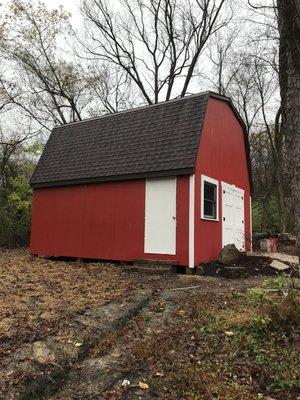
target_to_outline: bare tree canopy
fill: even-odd
[[[51,127],[53,123],[58,124],[80,120],[82,111],[89,101],[86,84],[81,77],[82,73],[79,65],[69,58],[58,45],[59,37],[73,36],[72,30],[69,21],[69,15],[61,9],[49,11],[42,2],[35,6],[30,2],[15,0],[11,3],[10,10],[1,26],[0,37],[0,51],[2,55],[10,64],[11,69],[1,81],[1,90],[5,95],[6,99],[19,106],[21,110],[45,128]]]
[[[184,96],[187,92],[192,79],[197,72],[197,64],[209,39],[218,31],[226,26],[231,17],[231,13],[224,13],[228,0],[192,0],[188,1],[172,0],[122,0],[122,10],[116,11],[110,6],[106,0],[84,0],[82,9],[90,28],[90,44],[85,47],[89,56],[108,63],[116,65],[122,69],[135,84],[144,100],[149,104],[156,103],[160,100],[168,100],[176,95]]]

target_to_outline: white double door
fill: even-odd
[[[225,184],[227,183],[222,182],[222,242],[223,247],[228,244],[234,244],[240,250],[245,250],[245,232],[244,209],[244,190],[241,189],[233,185]]]

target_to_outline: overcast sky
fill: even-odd
[[[54,8],[60,5],[63,5],[65,9],[66,9],[72,12],[76,13],[77,9],[78,11],[79,4],[79,0],[44,0],[45,4],[46,4],[50,7],[48,8]]]
[[[79,29],[81,20],[79,9],[80,4],[80,0],[44,0],[44,3],[50,8],[56,8],[61,5],[65,8],[64,9],[72,14],[72,18],[73,26]]]
[[[257,28],[256,24],[246,19],[257,19],[260,17],[255,14],[254,16],[249,14],[249,10],[244,8],[247,0],[241,0],[239,1],[233,0],[236,10],[233,22],[236,29],[239,33],[237,36],[237,40],[235,43],[236,50],[243,52],[243,49],[247,40],[247,36],[251,36],[253,32],[253,27]],[[188,93],[194,93],[206,90],[216,90],[213,80],[215,81],[215,76],[212,72],[212,64],[208,57],[204,57],[208,54],[204,54],[199,65],[199,70],[202,74],[195,78],[189,88]],[[71,22],[73,27],[79,34],[83,34],[84,28],[82,17],[80,11],[80,5],[83,0],[40,0],[44,2],[49,9],[57,8],[61,5],[67,11],[71,13]],[[279,93],[274,93],[267,107],[267,113],[273,118],[274,109],[277,109],[277,105],[279,98]],[[72,58],[73,52],[65,51],[69,43],[66,43],[64,38],[60,44],[60,48],[65,54],[67,58],[69,53]],[[1,19],[1,14],[4,15],[3,11],[7,11],[7,8],[9,1],[4,2],[0,8],[0,21]],[[178,94],[180,91],[182,82],[178,78],[175,85],[175,93],[178,86]],[[119,0],[110,0],[111,6],[118,7],[117,5]],[[220,36],[226,40],[227,29],[225,29]],[[32,4],[38,0],[30,0]],[[70,43],[71,48],[73,43]],[[246,30],[247,35],[244,34]]]

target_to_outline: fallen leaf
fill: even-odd
[[[75,342],[75,347],[79,347],[82,346],[83,343],[77,342],[76,344]]]
[[[236,334],[232,331],[225,331],[225,333],[224,331],[225,335],[229,336],[233,336]]]
[[[148,389],[149,389],[149,385],[143,382],[139,382],[139,386],[140,388],[145,390]]]

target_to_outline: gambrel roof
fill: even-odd
[[[56,186],[114,180],[121,180],[148,177],[189,174],[194,172],[198,147],[202,129],[207,104],[209,97],[217,97],[230,103],[233,108],[230,99],[210,92],[205,92],[199,94],[112,114],[55,127],[51,134],[36,168],[30,182],[33,187],[39,187]]]

